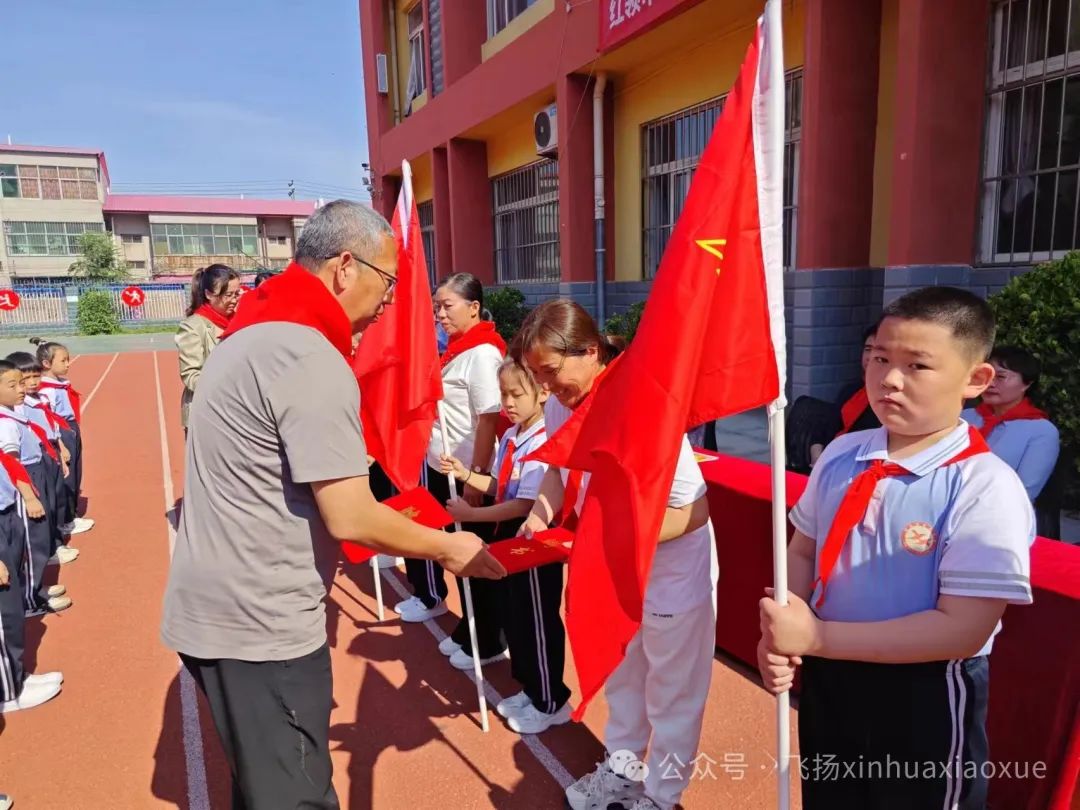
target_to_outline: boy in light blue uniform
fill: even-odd
[[[995,377],[987,359],[993,344],[994,322],[986,303],[969,292],[948,288],[929,288],[908,294],[887,307],[877,333],[867,374],[867,392],[883,428],[845,435],[830,444],[815,467],[804,494],[790,516],[796,532],[788,551],[790,603],[783,607],[771,598],[762,599],[759,665],[767,688],[776,693],[791,688],[795,666],[803,666],[799,729],[804,808],[984,808],[987,784],[982,767],[989,757],[985,726],[989,671],[987,659],[1006,604],[1030,604],[1029,546],[1034,537],[1034,516],[1023,485],[1008,465],[990,451],[978,431],[959,419],[963,400],[979,396]]]
[[[1031,388],[1037,385],[1041,370],[1037,359],[1022,349],[1002,346],[995,349],[988,360],[995,369],[995,378],[986,391],[978,408],[965,409],[962,416],[967,422],[980,429],[992,451],[1016,471],[1032,501],[1038,497],[1053,473],[1060,451],[1059,432],[1047,415],[1033,406],[1027,398]]]

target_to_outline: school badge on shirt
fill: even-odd
[[[900,535],[901,544],[907,551],[920,556],[928,554],[935,547],[937,539],[933,528],[930,524],[923,522],[913,522],[905,526]]]

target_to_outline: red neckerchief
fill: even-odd
[[[222,340],[251,325],[270,322],[284,322],[298,324],[315,329],[348,360],[352,353],[352,326],[340,304],[319,278],[294,261],[281,273],[265,282],[253,291],[245,294],[243,307],[238,309],[222,336]]]
[[[871,462],[870,466],[852,480],[837,510],[818,559],[818,577],[814,585],[821,584],[821,592],[815,606],[820,608],[825,599],[827,584],[832,571],[853,528],[863,520],[878,483],[885,478],[909,475],[909,471],[899,464],[878,459]],[[989,448],[982,436],[973,426],[969,426],[969,446],[939,466],[945,467],[976,455],[989,452]]]
[[[469,350],[482,345],[491,345],[498,349],[501,355],[506,355],[506,343],[495,330],[495,323],[487,321],[480,321],[466,332],[457,334],[451,337],[446,350],[441,357],[441,367],[445,368],[454,359]]]
[[[869,405],[869,401],[865,387],[862,387],[841,407],[841,413],[843,428],[837,435],[842,435],[848,433],[857,420]]]
[[[504,501],[507,488],[511,477],[514,464],[513,456],[516,449],[516,441],[520,435],[520,429],[518,434],[508,438],[506,450],[497,475],[497,483],[496,502],[500,503]],[[545,428],[541,427],[529,438],[545,434]]]
[[[59,460],[58,454],[48,438],[47,434],[43,428],[28,419],[24,421],[16,416],[0,412],[0,419],[8,419],[28,427],[38,440],[45,452],[55,461]]]
[[[230,320],[229,316],[223,315],[208,304],[203,304],[195,310],[193,314],[200,316],[208,321],[219,329],[225,331],[230,326]]]
[[[76,423],[81,423],[81,394],[75,389],[68,380],[60,380],[53,382],[42,379],[38,390],[47,390],[51,389],[67,391]]]
[[[1047,414],[1032,404],[1029,399],[1025,397],[1002,415],[995,415],[991,406],[986,403],[982,403],[975,409],[984,421],[979,431],[984,438],[988,438],[994,429],[1001,423],[1017,420],[1030,420],[1047,419]]]
[[[70,430],[70,425],[67,420],[57,414],[52,408],[47,398],[41,397],[31,401],[27,401],[30,407],[38,408],[44,412],[51,426],[56,429],[63,430]]]
[[[38,493],[28,473],[19,460],[6,453],[0,452],[0,465],[7,474],[11,480],[14,486],[21,482],[29,485],[36,496]]]

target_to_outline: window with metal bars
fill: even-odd
[[[559,281],[560,277],[559,230],[558,160],[542,160],[492,179],[495,265],[498,283]]]
[[[35,222],[5,221],[4,226],[8,252],[12,256],[76,256],[81,253],[80,238],[83,233],[91,231],[104,232],[104,223],[80,222]]]
[[[536,2],[536,0],[487,0],[488,34],[489,38],[500,32],[515,18]]]
[[[675,224],[683,208],[693,174],[723,108],[726,94],[644,124],[642,131],[642,226],[642,266],[646,278],[654,277]],[[784,261],[785,269],[794,267],[797,218],[799,151],[801,132],[802,70],[787,73],[785,84],[785,133],[783,211]]]
[[[97,170],[93,168],[31,165],[0,164],[0,196],[14,198],[56,200],[98,200]]]
[[[435,227],[433,201],[418,204],[417,208],[421,237],[428,270],[429,281],[433,291],[437,277],[435,242]]]
[[[1080,0],[1007,0],[995,3],[991,19],[991,49],[980,242],[980,261],[990,264],[1028,264],[1053,258],[1080,246],[1077,222],[1080,162]]]

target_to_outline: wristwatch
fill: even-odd
[[[472,473],[481,474],[487,475],[486,471],[483,469],[482,465],[473,465],[471,469]]]

